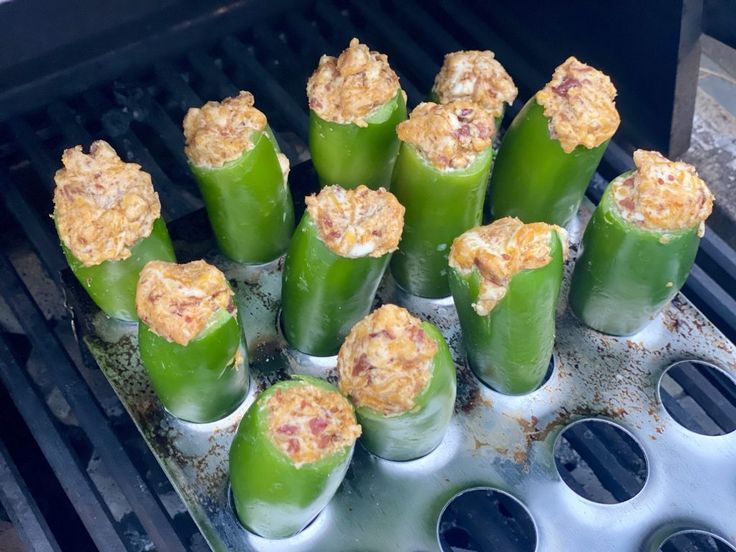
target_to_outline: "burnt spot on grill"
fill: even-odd
[[[481,401],[481,395],[478,381],[468,366],[464,363],[456,366],[457,370],[457,393],[455,407],[455,412],[462,412],[466,414],[470,413]]]
[[[276,336],[268,336],[252,344],[249,362],[252,375],[256,382],[258,392],[260,392],[277,382],[289,379],[292,372],[289,364],[289,360],[284,351],[284,345],[282,339]]]

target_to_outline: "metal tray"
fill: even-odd
[[[376,302],[394,302],[440,326],[458,366],[458,394],[454,418],[440,447],[422,459],[401,463],[377,459],[358,445],[347,477],[329,506],[300,535],[272,542],[249,533],[239,523],[230,505],[228,479],[228,449],[240,419],[259,391],[292,373],[311,373],[335,381],[335,358],[315,359],[289,349],[278,330],[281,261],[262,267],[243,267],[224,259],[214,248],[204,213],[170,225],[180,262],[203,257],[221,268],[233,284],[247,337],[251,370],[251,389],[244,403],[229,417],[211,424],[190,424],[168,415],[153,393],[137,353],[135,325],[111,321],[94,308],[68,272],[64,277],[77,331],[119,397],[214,551],[390,551],[413,552],[438,549],[437,520],[447,500],[468,487],[491,486],[515,496],[528,508],[537,530],[537,551],[629,551],[652,548],[667,535],[686,526],[707,529],[736,541],[736,432],[715,438],[689,432],[670,417],[658,399],[657,382],[668,365],[682,359],[702,359],[736,375],[736,348],[681,294],[645,330],[630,338],[614,338],[583,328],[566,309],[566,290],[574,258],[568,261],[558,313],[554,371],[541,389],[521,397],[504,396],[480,384],[464,364],[459,328],[452,300],[431,301],[407,296],[386,276]],[[575,494],[562,480],[555,467],[553,448],[557,435],[571,422],[588,417],[606,418],[628,430],[640,444],[648,460],[649,475],[643,490],[628,502],[611,505],[593,503]],[[587,200],[570,226],[572,258],[593,206]]]

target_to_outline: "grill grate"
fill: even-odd
[[[285,5],[277,1],[254,17],[251,2],[241,1],[212,12],[189,11],[187,21],[172,20],[161,33],[61,71],[2,96],[0,130],[0,190],[4,231],[0,241],[0,287],[4,301],[0,314],[23,332],[47,368],[44,374],[62,393],[80,423],[89,447],[101,455],[141,526],[158,550],[179,550],[192,545],[193,524],[186,514],[174,516],[159,497],[172,491],[164,477],[147,452],[137,432],[99,371],[76,356],[74,337],[69,331],[58,274],[66,265],[50,218],[53,179],[63,148],[104,137],[128,160],[140,163],[152,176],[168,220],[180,219],[203,206],[183,153],[181,121],[188,107],[236,93],[240,88],[252,90],[293,164],[306,159],[307,113],[303,86],[322,52],[337,53],[354,35],[389,55],[412,102],[424,99],[445,52],[463,48],[492,48],[516,79],[523,99],[546,77],[527,60],[520,45],[508,44],[485,20],[491,7],[479,2],[477,15],[444,2],[429,7],[416,1],[333,1]],[[0,335],[0,377],[92,541],[103,550],[132,550],[138,546],[112,514],[69,439],[70,428],[59,423],[41,395],[41,388],[12,349],[10,333]],[[736,334],[736,253],[709,231],[703,241],[696,268],[685,287],[686,294],[733,340]],[[31,514],[17,524],[53,549],[54,543],[42,520],[55,506],[36,507],[4,451],[0,450],[10,485],[15,484]],[[622,150],[613,144],[602,169],[605,179],[624,170]],[[694,397],[705,386],[695,380],[686,382]],[[23,267],[42,266],[43,278]],[[603,180],[600,176],[590,195],[595,198]],[[523,104],[519,100],[511,112],[512,116]],[[602,439],[603,446],[614,446],[610,439]]]

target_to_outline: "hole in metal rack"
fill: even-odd
[[[683,360],[673,364],[666,369],[658,382],[657,391],[660,401],[670,416],[680,425],[693,432],[708,436],[721,436],[736,431],[736,381],[724,371],[712,364],[697,360]]]
[[[648,463],[643,449],[631,433],[611,421],[596,418],[579,420],[567,426],[557,437],[554,447],[555,466],[564,483],[578,495],[593,502],[604,504],[615,504],[624,502],[634,497],[644,488],[648,475]]]
[[[438,541],[443,552],[534,552],[537,548],[537,531],[535,523],[527,507],[513,496],[501,490],[483,487],[464,490],[454,496],[444,507],[440,515],[437,526]]]
[[[657,550],[659,552],[736,552],[736,548],[727,542],[722,538],[710,532],[701,530],[682,530],[670,536],[661,544]]]

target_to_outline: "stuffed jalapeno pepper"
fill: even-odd
[[[490,184],[488,204],[492,220],[507,216],[519,217],[524,222],[544,222],[565,226],[576,213],[588,184],[596,169],[610,139],[619,126],[620,120],[614,101],[616,89],[607,75],[571,57],[555,70],[552,80],[529,101],[515,118],[504,137],[495,162]]]
[[[142,271],[137,290],[136,305],[140,319],[138,341],[141,359],[155,391],[165,408],[174,416],[190,422],[203,423],[220,419],[235,410],[244,399],[249,387],[249,374],[245,342],[240,325],[232,291],[223,273],[213,266],[201,260],[183,264],[155,261],[149,262]]]
[[[523,224],[519,219],[506,217],[489,225],[472,229],[455,240],[450,255],[450,283],[461,327],[468,363],[479,379],[499,392],[516,395],[531,392],[542,383],[552,356],[555,332],[555,312],[559,296],[564,260],[567,253],[567,235],[564,229],[544,223]]]
[[[363,430],[362,441],[366,448],[377,456],[390,460],[403,461],[419,458],[434,450],[441,442],[451,419],[456,395],[456,370],[448,348],[439,330],[430,323],[421,321],[402,308],[392,305],[383,305],[354,326],[340,350],[337,365],[340,391],[351,398],[356,408],[357,419]]]
[[[406,209],[404,233],[398,250],[392,259],[391,272],[398,284],[411,294],[431,298],[447,297],[450,293],[447,277],[447,258],[452,240],[465,231],[480,224],[492,157],[492,142],[495,132],[494,114],[466,101],[455,101],[447,104],[421,103],[411,114],[410,119],[397,126],[397,132],[402,142],[392,180],[392,191]]]
[[[161,208],[158,195],[154,190],[150,176],[136,164],[123,162],[109,144],[101,140],[91,143],[89,154],[83,153],[81,145],[65,150],[62,157],[64,167],[55,173],[54,212],[53,216],[64,254],[74,275],[98,307],[109,317],[131,321],[136,320],[135,295],[140,271],[148,261],[156,259],[171,261],[176,259],[166,226],[161,216]]]
[[[338,58],[323,55],[317,68],[308,81],[307,92],[310,110],[309,121],[309,145],[313,164],[323,186],[336,184],[346,188],[353,188],[361,184],[373,189],[388,188],[399,145],[395,132],[395,126],[406,118],[406,96],[400,85],[398,77],[388,64],[387,56],[374,51],[354,38]]]
[[[291,536],[303,529],[325,508],[342,482],[352,457],[355,442],[361,432],[351,405],[332,385],[322,380],[306,376],[297,376],[293,379],[280,382],[265,390],[247,411],[239,426],[231,447],[229,460],[231,485],[236,512],[241,521],[250,531],[267,538],[282,538]]]
[[[445,56],[440,72],[436,76],[430,97],[431,101],[443,104],[458,100],[471,101],[492,113],[495,119],[497,129],[501,122],[507,105],[511,105],[517,96],[518,91],[513,81],[504,68],[495,58],[494,52],[488,50],[484,51],[469,50],[449,53]]]
[[[685,163],[669,161],[657,152],[638,150],[634,152],[635,171],[621,175],[610,183],[586,228],[582,241],[582,251],[574,268],[569,299],[572,310],[583,323],[601,332],[616,335],[628,335],[638,332],[671,300],[684,283],[694,262],[706,219],[712,211],[713,196],[693,167]]]
[[[218,246],[226,256],[235,261],[250,264],[259,264],[274,260],[285,252],[294,226],[294,215],[292,199],[288,184],[289,160],[281,152],[264,114],[254,107],[254,96],[242,90],[239,95],[220,102],[209,101],[201,108],[191,108],[184,119],[185,149],[191,169],[199,185]]]
[[[282,292],[282,320],[285,337],[291,346],[305,353],[317,356],[329,356],[337,353],[350,328],[370,311],[377,289],[387,266],[392,252],[397,248],[402,233],[404,208],[391,193],[381,189],[375,191],[362,186],[352,190],[345,190],[338,186],[330,186],[322,189],[320,193],[306,198],[307,208],[290,244],[284,266]]]

